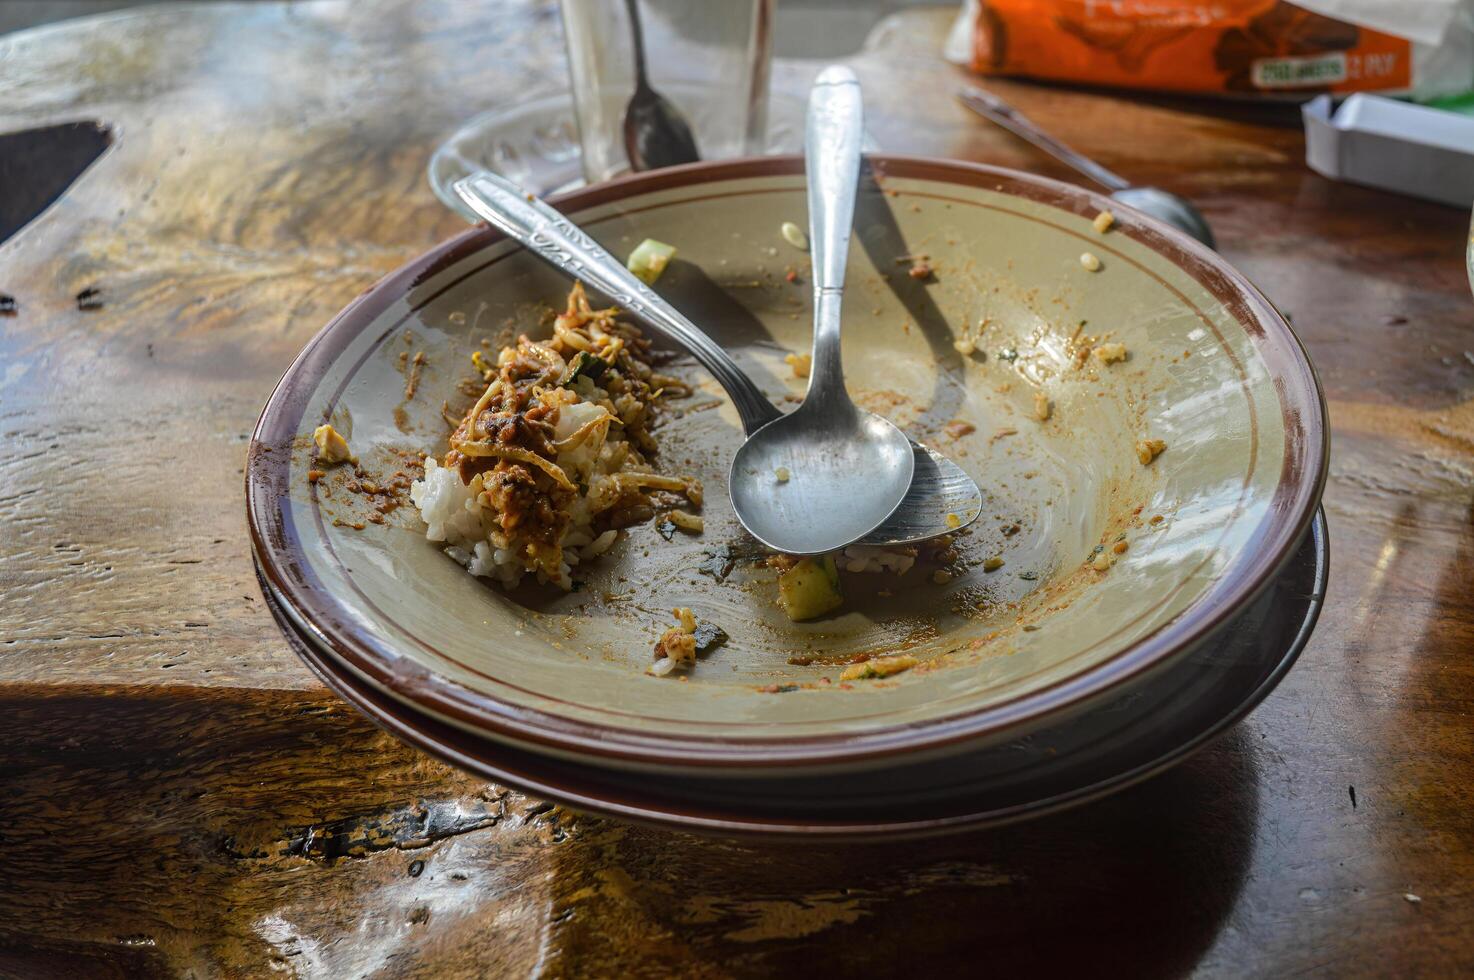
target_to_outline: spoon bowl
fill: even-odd
[[[637,0],[626,0],[632,38],[635,74],[635,89],[626,108],[622,128],[626,151],[632,171],[644,171],[694,162],[701,158],[690,125],[677,107],[653,88],[648,79],[643,34]]]
[[[970,87],[958,92],[958,98],[966,107],[1032,144],[1083,175],[1108,189],[1112,198],[1177,228],[1210,248],[1216,249],[1215,240],[1207,220],[1191,203],[1181,196],[1158,188],[1133,186],[1128,180],[1056,139],[1005,101],[982,89]]]
[[[1154,187],[1129,187],[1113,192],[1110,196],[1115,200],[1158,219],[1184,232],[1210,248],[1216,248],[1214,236],[1207,221],[1198,209],[1182,196]]]
[[[627,107],[623,124],[626,152],[633,170],[644,171],[694,162],[700,158],[692,132],[681,113],[668,99],[647,86],[636,90]]]
[[[895,512],[909,490],[916,458],[908,438],[888,420],[867,412],[818,412],[802,408],[761,428],[735,454],[728,477],[734,510],[745,529],[766,546],[792,555],[816,555],[839,550],[862,539]]]

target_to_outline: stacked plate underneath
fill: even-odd
[[[726,779],[716,776],[672,774],[635,775],[551,757],[486,738],[411,709],[353,675],[292,625],[262,579],[269,607],[295,651],[327,685],[389,733],[463,769],[580,809],[695,831],[744,836],[828,838],[935,834],[1011,822],[1098,798],[1146,778],[1182,760],[1244,716],[1272,690],[1302,651],[1322,606],[1328,563],[1324,519],[1319,516],[1305,545],[1257,603],[1231,623],[1217,641],[1141,688],[1129,691],[1076,720],[1042,730],[981,753],[966,754],[905,773],[908,787],[895,781],[896,772],[859,772],[837,777]]]
[[[1324,592],[1328,542],[1318,508],[1326,461],[1324,406],[1312,371],[1290,329],[1254,288],[1215,255],[1147,218],[1120,211],[1107,234],[1093,220],[1110,203],[1079,189],[1002,170],[938,161],[879,158],[857,212],[854,317],[845,323],[850,387],[883,401],[887,414],[967,467],[992,498],[948,574],[853,585],[848,606],[829,618],[795,625],[778,614],[762,572],[711,575],[711,557],[741,542],[720,482],[738,430],[708,381],[657,429],[662,454],[705,479],[705,533],[666,541],[650,526],[631,527],[571,593],[521,588],[509,593],[470,576],[428,540],[412,506],[365,511],[365,485],[391,484],[411,457],[445,450],[444,402],[455,404],[473,352],[505,326],[535,333],[538,307],[557,305],[569,285],[486,228],[448,242],[374,286],[309,343],[273,394],[254,437],[247,478],[248,514],[263,591],[289,642],[322,680],[388,732],[470,771],[579,808],[714,833],[810,837],[936,833],[1021,819],[1105,794],[1176,763],[1244,715],[1280,681],[1310,636]],[[661,171],[585,189],[559,205],[618,254],[649,236],[680,250],[658,288],[711,333],[775,396],[802,393],[782,355],[808,347],[804,255],[782,241],[778,228],[805,215],[801,162],[776,158]],[[642,672],[673,606],[687,606],[731,635],[682,680]],[[838,681],[845,658],[904,650],[924,666],[883,680]],[[348,435],[359,469],[320,467],[308,437],[324,421]],[[900,263],[924,251],[935,278],[920,282]],[[1139,462],[1134,446],[1148,436],[1168,446],[1153,462]]]

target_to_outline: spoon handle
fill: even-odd
[[[1066,145],[1044,131],[1010,105],[992,94],[970,86],[959,91],[958,98],[967,107],[1037,147],[1060,161],[1112,191],[1123,190],[1131,186],[1124,178]]]
[[[631,30],[632,52],[635,74],[635,86],[637,91],[649,88],[647,72],[643,33],[639,9],[639,0],[626,0],[626,8]]]
[[[859,178],[863,132],[863,106],[860,85],[850,68],[832,65],[818,75],[808,101],[805,147],[810,235],[813,259],[814,327],[811,374],[804,406],[813,409],[850,404],[843,378],[840,338],[842,296]]]
[[[582,280],[614,300],[620,307],[649,326],[655,334],[687,351],[715,377],[730,397],[748,435],[782,415],[734,360],[715,342],[633,274],[573,222],[546,203],[499,175],[481,171],[454,184],[455,193],[477,214],[536,255],[577,280]]]

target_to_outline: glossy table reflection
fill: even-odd
[[[1242,724],[1183,766],[1115,797],[1065,814],[960,839],[854,847],[767,848],[683,837],[570,813],[463,775],[379,733],[316,681],[277,633],[254,583],[242,519],[241,476],[247,434],[271,385],[306,338],[368,283],[463,226],[426,187],[423,165],[439,139],[475,110],[559,87],[564,65],[553,3],[216,3],[77,22],[0,40],[0,134],[94,119],[113,127],[112,147],[45,213],[0,247],[0,288],[17,306],[0,324],[0,718],[0,975],[156,975],[757,975],[798,969],[843,975],[976,969],[1115,970],[1136,975],[1451,975],[1474,970],[1474,589],[1474,311],[1463,266],[1468,214],[1323,180],[1305,169],[1296,111],[990,83],[1026,113],[1118,171],[1192,197],[1213,222],[1222,250],[1292,317],[1322,373],[1335,432],[1327,510],[1333,550],[1329,600],[1313,640],[1284,684]],[[1067,176],[1006,134],[983,124],[946,95],[962,76],[934,58],[949,13],[920,11],[893,22],[853,64],[865,83],[872,135],[883,149],[961,157]],[[0,196],[46,195],[14,174],[67,171],[94,137],[0,143]],[[779,63],[774,84],[801,94],[814,67]]]

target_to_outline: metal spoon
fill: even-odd
[[[626,108],[623,123],[623,133],[627,156],[633,171],[643,171],[698,161],[700,157],[691,129],[679,110],[648,83],[643,34],[637,0],[626,0],[632,36],[635,77],[635,90]]]
[[[805,146],[811,248],[813,257],[814,321],[811,373],[805,399],[797,410],[755,432],[735,453],[729,476],[730,492],[739,521],[762,543],[790,554],[821,554],[852,544],[883,523],[902,501],[912,480],[914,462],[908,439],[894,424],[855,405],[846,391],[841,362],[841,305],[860,169],[863,111],[859,82],[848,68],[833,65],[819,74],[809,97]]]
[[[484,172],[458,180],[453,189],[471,210],[556,268],[604,293],[658,336],[690,353],[725,389],[748,437],[783,416],[735,361],[716,343],[557,210],[499,175]],[[982,496],[975,482],[952,461],[914,440],[910,442],[915,472],[907,494],[890,518],[860,542],[871,545],[908,544],[945,534],[971,523],[981,514]]]
[[[967,107],[1011,132],[1110,190],[1112,198],[1172,225],[1211,248],[1217,248],[1209,223],[1186,198],[1155,187],[1136,187],[1119,175],[1072,149],[1048,134],[1008,104],[991,93],[975,88],[965,88],[958,93],[959,100]]]

